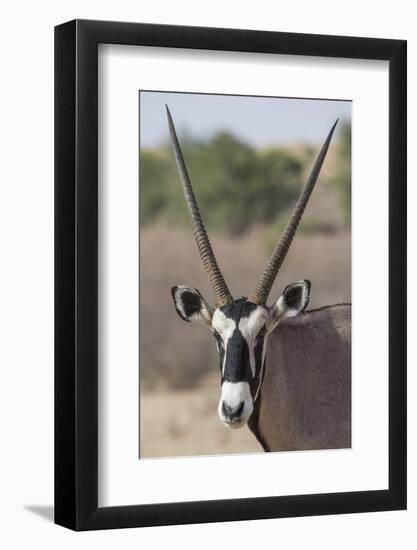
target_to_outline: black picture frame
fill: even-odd
[[[55,27],[55,523],[76,530],[84,530],[332,514],[406,509],[406,40],[396,40],[210,28],[205,28],[97,21],[74,20]],[[98,130],[98,45],[102,43],[346,58],[384,60],[389,61],[389,488],[385,490],[269,497],[98,508],[98,314]]]

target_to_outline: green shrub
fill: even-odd
[[[345,122],[341,127],[336,152],[337,161],[336,166],[335,182],[337,187],[341,203],[342,209],[344,213],[346,226],[350,226],[351,220],[351,123]]]
[[[268,223],[277,219],[280,214],[298,194],[302,183],[303,162],[298,156],[285,149],[275,149],[263,152],[255,149],[239,140],[229,133],[221,132],[208,141],[199,141],[188,138],[182,141],[182,147],[204,222],[209,229],[231,235],[240,235],[257,223]],[[141,223],[145,224],[161,220],[173,224],[189,224],[188,216],[173,156],[169,145],[156,150],[145,150],[140,153],[140,207]]]

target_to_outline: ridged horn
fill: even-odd
[[[268,297],[277,275],[291,244],[309,199],[319,175],[320,171],[328,150],[338,120],[335,121],[319,153],[307,182],[295,205],[288,223],[270,258],[260,279],[255,289],[247,300],[256,304],[266,304]]]
[[[176,163],[185,198],[186,203],[191,220],[194,235],[202,262],[207,273],[210,284],[213,290],[217,307],[221,307],[233,302],[233,298],[229,290],[218,265],[202,220],[182,153],[178,140],[173,122],[168,106],[166,106],[169,130]]]

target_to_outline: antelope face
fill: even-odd
[[[262,381],[266,352],[267,335],[284,319],[301,313],[308,304],[310,285],[309,281],[299,281],[286,287],[282,295],[272,307],[253,303],[243,298],[232,302],[222,307],[212,308],[195,288],[183,286],[173,287],[172,294],[177,313],[186,321],[197,321],[209,327],[214,337],[220,360],[221,392],[218,408],[218,414],[222,422],[233,428],[239,428],[246,424],[254,408],[254,403]]]

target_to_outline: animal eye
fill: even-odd
[[[215,338],[219,343],[222,343],[222,340],[219,333],[214,329],[212,331]]]
[[[256,337],[255,341],[257,342],[262,338],[263,338],[266,332],[266,328],[264,326],[259,332]]]
[[[218,350],[219,351],[224,348],[223,342],[219,333],[214,329],[212,331],[216,341],[216,345]]]

